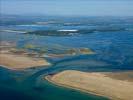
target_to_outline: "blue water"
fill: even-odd
[[[89,48],[91,49],[96,53],[92,55],[79,55],[66,57],[58,59],[48,58],[44,58],[46,59],[53,64],[49,67],[47,68],[33,69],[28,69],[24,71],[14,71],[6,69],[2,67],[0,67],[0,97],[4,100],[19,100],[33,100],[52,100],[56,99],[61,100],[107,100],[107,98],[100,97],[89,94],[83,93],[79,91],[74,90],[65,88],[63,87],[59,87],[41,78],[45,76],[45,75],[52,74],[63,71],[64,70],[78,70],[88,72],[114,71],[118,71],[133,70],[133,34],[132,27],[133,29],[133,24],[129,22],[125,24],[123,23],[118,22],[116,23],[110,23],[109,26],[114,27],[124,27],[125,29],[129,29],[131,30],[108,31],[104,32],[98,31],[92,33],[84,34],[79,34],[72,36],[57,37],[47,36],[42,36],[28,35],[19,33],[7,32],[2,32],[0,33],[1,37],[1,40],[4,40],[16,42],[18,48],[22,48],[27,44],[33,44],[37,46],[39,47],[37,48],[46,48],[51,52],[56,52],[53,50],[59,51],[67,49],[76,48]],[[87,29],[108,27],[108,23],[106,27],[106,24],[102,26],[100,25],[102,24],[95,23],[91,24],[86,24],[74,26],[65,26],[61,24],[55,25],[56,24],[44,25],[18,25],[2,26],[1,25],[2,29],[24,30],[42,30],[57,29],[55,30],[64,29]]]

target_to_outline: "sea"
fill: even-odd
[[[0,41],[6,41],[15,42],[18,48],[24,48],[26,44],[31,44],[37,47],[36,48],[35,51],[39,52],[40,49],[47,49],[47,53],[61,53],[64,49],[81,48],[89,48],[96,53],[89,55],[84,55],[80,54],[76,55],[58,58],[43,57],[51,63],[51,66],[45,67],[31,68],[21,71],[11,70],[4,67],[5,66],[0,66],[0,100],[110,100],[106,97],[97,96],[93,94],[89,93],[85,93],[77,90],[71,89],[65,87],[61,87],[47,81],[44,77],[48,75],[52,75],[60,72],[66,70],[77,70],[87,72],[116,72],[133,70],[133,17],[96,17],[74,18],[56,18],[52,17],[50,18],[43,18],[40,20],[33,19],[32,23],[23,23],[18,21],[14,25],[14,22],[10,23],[2,24],[0,26],[1,31],[0,32]],[[67,36],[50,36],[31,34],[24,34],[25,32],[34,31],[38,30],[55,30],[59,31],[60,30],[69,31],[71,35]],[[78,32],[78,30],[89,30],[85,34]],[[77,31],[76,35],[71,33]]]

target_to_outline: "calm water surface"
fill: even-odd
[[[77,70],[89,72],[108,71],[116,71],[133,70],[133,32],[131,31],[119,31],[115,32],[97,32],[86,34],[79,34],[74,36],[66,37],[56,37],[44,36],[26,35],[18,33],[2,32],[0,34],[1,36],[1,40],[4,40],[13,41],[17,43],[17,47],[20,48],[22,47],[26,44],[32,44],[37,45],[41,47],[46,47],[50,50],[52,50],[58,47],[59,48],[65,49],[72,48],[91,48],[92,50],[96,52],[96,54],[92,55],[80,55],[68,57],[60,59],[56,59],[46,58],[48,61],[52,63],[52,66],[51,66],[47,68],[43,67],[39,69],[29,69],[25,71],[14,71],[6,69],[1,66],[0,69],[0,96],[1,100],[57,100],[109,100],[106,98],[100,97],[89,94],[83,93],[78,91],[57,86],[45,80],[43,77],[49,74],[53,74],[65,70]],[[11,26],[8,28],[13,29],[35,29],[33,30],[40,29],[46,29],[51,27],[53,26],[44,26],[46,27],[40,26],[36,27],[34,26]],[[77,29],[81,28],[85,28],[88,26],[78,26]],[[72,29],[76,27],[70,27],[69,25],[68,29]],[[57,30],[60,26],[56,26]],[[61,26],[62,30],[65,27]]]

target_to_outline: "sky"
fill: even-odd
[[[20,15],[25,14],[41,14],[45,15],[68,16],[133,16],[133,0],[0,0],[0,13],[9,14],[16,14]]]

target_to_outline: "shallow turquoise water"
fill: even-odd
[[[101,97],[96,96],[78,91],[71,89],[66,88],[57,86],[49,82],[44,79],[43,80],[41,75],[41,77],[37,77],[36,80],[32,81],[34,80],[26,79],[30,76],[23,78],[27,73],[21,72],[16,72],[5,69],[4,70],[1,66],[0,71],[0,76],[1,74],[0,81],[0,98],[3,100],[36,100],[56,100],[54,99],[63,100],[82,100],[108,100],[108,99]],[[16,76],[18,76],[18,78],[22,81],[16,81]]]

